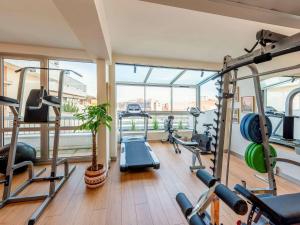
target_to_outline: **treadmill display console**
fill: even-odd
[[[127,112],[129,113],[138,114],[136,113],[141,113],[142,111],[142,110],[139,104],[128,104],[127,107]]]

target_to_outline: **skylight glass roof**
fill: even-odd
[[[136,65],[120,64],[116,64],[115,70],[116,80],[117,83],[132,83],[144,85],[150,84],[149,85],[162,85],[181,86],[179,85],[193,86],[197,85],[208,78],[216,73],[215,71],[196,70],[186,69],[172,68],[156,67]]]
[[[203,78],[202,73],[202,71],[198,70],[186,70],[184,74],[177,79],[174,83],[174,84],[185,85],[195,85],[199,83]]]
[[[147,79],[147,83],[158,84],[170,84],[174,78],[175,79],[182,71],[183,73],[183,69],[159,68],[154,68],[151,73],[148,80]]]
[[[262,81],[261,82],[261,88],[266,88],[266,87],[275,85],[285,82],[290,81],[294,78],[290,77],[271,77],[273,78],[266,79]]]
[[[116,77],[116,81],[119,82],[142,83],[143,83],[149,71],[150,67],[141,66],[127,65],[117,64],[115,68]]]

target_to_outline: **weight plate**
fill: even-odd
[[[245,124],[247,120],[249,117],[250,116],[255,113],[248,113],[248,114],[244,116],[241,122],[240,127],[240,131],[243,137],[248,140],[248,139],[245,133]]]
[[[250,159],[249,163],[256,171],[262,173],[266,173],[267,171],[265,164],[263,148],[263,145],[261,144],[257,144],[256,146],[252,148]],[[270,144],[270,150],[272,158],[277,156],[276,150]],[[274,161],[272,165],[272,168],[274,168],[276,161]]]
[[[257,143],[262,143],[262,137],[259,122],[259,115],[257,114],[251,114],[253,115],[249,116],[245,122],[244,129],[245,136],[246,136],[248,140]],[[266,119],[268,131],[268,135],[272,133],[272,125],[270,120],[267,116]]]
[[[247,165],[251,168],[249,161],[249,155],[252,149],[252,147],[256,144],[254,143],[250,143],[247,147],[244,155],[244,159]]]

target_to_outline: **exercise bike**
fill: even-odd
[[[211,153],[211,149],[212,137],[210,130],[212,129],[213,125],[214,124],[204,123],[203,126],[205,127],[205,131],[201,134],[199,134],[197,130],[198,118],[202,112],[204,114],[198,107],[190,107],[186,110],[193,116],[193,129],[191,141],[197,142],[198,143],[198,147],[202,150],[202,154],[209,153]]]

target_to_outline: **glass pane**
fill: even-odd
[[[4,84],[3,95],[12,98],[17,98],[17,93],[19,89],[19,81],[20,73],[15,73],[15,70],[25,67],[40,67],[40,62],[38,61],[27,60],[11,59],[4,59]],[[19,137],[18,142],[23,142],[28,144],[34,147],[37,151],[37,157],[40,157],[40,125],[36,124],[22,124],[20,128],[36,128],[36,130],[24,131],[19,131]],[[29,70],[26,74],[23,98],[24,106],[27,99],[29,94],[32,89],[40,89],[40,70]],[[13,128],[13,115],[11,111],[8,107],[4,107],[3,116],[4,114],[4,121],[3,128]],[[11,132],[5,132],[3,136],[4,138],[4,145],[9,144],[11,140]],[[23,118],[25,107],[23,107],[21,114]]]
[[[149,70],[150,70],[150,67],[139,66],[129,65],[116,64],[115,69],[116,82],[124,82],[139,83],[143,83]]]
[[[18,142],[22,142],[27,144],[31,146],[36,149],[36,154],[37,158],[39,158],[41,157],[40,138],[40,131],[21,131],[20,133],[19,131]],[[11,132],[5,132],[4,135],[4,145],[10,144],[11,140]]]
[[[183,70],[182,69],[178,69],[160,68],[154,68],[151,73],[147,82],[147,83],[158,84],[170,84],[173,79],[180,74]]]
[[[144,88],[143,86],[125,85],[117,85],[117,109],[118,111],[122,111],[126,110],[128,103],[136,103],[140,104],[141,108],[144,109]]]
[[[199,83],[206,78],[202,75],[202,71],[198,70],[188,70],[173,84],[184,85],[195,85]]]
[[[186,111],[188,107],[196,106],[196,89],[194,88],[173,88],[173,111]]]
[[[188,114],[178,114],[174,113],[176,114],[171,114],[175,116],[174,117],[173,128],[180,130],[188,129],[192,129],[192,123],[193,121],[190,115]],[[152,115],[152,119],[149,119],[149,124],[148,126],[149,130],[164,130],[164,123],[165,121],[168,117],[168,115],[164,114],[154,114],[156,115]]]
[[[200,86],[200,105],[201,111],[205,111],[212,110],[216,108],[217,98],[215,97],[217,94],[217,90],[215,84],[216,80],[212,80]]]
[[[82,156],[91,155],[92,139],[90,131],[75,131],[76,127],[81,123],[74,116],[75,113],[80,112],[87,106],[97,104],[97,68],[95,63],[80,62],[76,61],[49,60],[49,68],[68,69],[72,70],[82,75],[82,77],[78,77],[72,73],[66,74],[64,80],[61,119],[61,129],[59,145],[59,157],[65,157]],[[57,96],[59,77],[59,71],[49,70],[49,91],[52,96]],[[54,132],[52,129],[49,134],[50,157],[52,154]],[[54,119],[54,113],[52,109],[50,115]]]
[[[264,80],[261,81],[261,88],[266,88],[266,87],[282,83],[283,82],[291,81],[293,79],[290,77],[275,77],[271,78]]]
[[[145,110],[148,111],[171,111],[171,88],[167,87],[146,87],[146,106]]]
[[[40,67],[40,62],[38,61],[25,60],[13,59],[4,59],[4,96],[5,96],[16,99],[19,88],[19,82],[20,72],[16,73],[15,70],[25,67]],[[24,90],[23,95],[23,102],[25,106],[25,104],[29,94],[32,89],[40,89],[40,70],[31,70],[26,72],[26,74]],[[4,113],[4,117],[12,118],[11,112],[8,107]],[[23,117],[24,113],[25,107],[23,107],[22,114]]]

